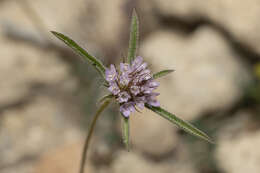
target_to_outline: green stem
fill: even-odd
[[[110,103],[110,99],[108,100],[106,100],[99,108],[94,116],[93,120],[92,120],[90,128],[87,136],[85,142],[83,150],[82,155],[80,166],[80,172],[78,173],[84,173],[84,170],[87,156],[87,152],[90,141],[91,138],[96,124],[97,120],[100,115],[109,104]]]
[[[127,151],[129,151],[129,118],[127,118],[123,116],[123,141],[126,147]]]

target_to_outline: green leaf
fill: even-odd
[[[108,94],[99,99],[98,103],[103,103],[105,100],[113,98],[113,95],[112,94]]]
[[[168,120],[176,125],[185,131],[189,133],[202,139],[207,141],[208,142],[213,143],[213,142],[208,135],[198,129],[191,124],[177,117],[173,114],[172,114],[165,110],[160,107],[155,107],[148,104],[144,105],[149,109],[158,114],[164,118]]]
[[[137,14],[135,10],[133,10],[131,22],[130,35],[129,43],[129,47],[127,59],[128,59],[128,63],[131,64],[134,59],[135,59],[137,47],[138,47],[139,28],[139,23]]]
[[[257,63],[254,67],[254,71],[258,79],[260,79],[260,63]]]
[[[129,151],[129,118],[125,117],[122,115],[123,119],[122,131],[123,137],[123,141],[126,147],[127,151]]]
[[[153,79],[155,79],[165,76],[170,73],[174,72],[174,70],[165,70],[158,72],[154,74],[153,75]]]
[[[85,59],[89,61],[100,74],[105,78],[105,67],[100,60],[99,60],[93,56],[88,53],[87,51],[82,48],[74,41],[68,37],[60,33],[53,31],[51,31],[51,33],[66,44],[81,56]]]

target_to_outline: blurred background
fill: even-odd
[[[150,172],[167,173],[260,173],[260,167],[260,100],[260,1],[256,0],[215,0],[211,1],[197,0],[113,0],[107,1],[91,0],[0,0],[0,169],[0,173],[77,173],[79,166],[80,155],[90,121],[98,105],[98,99],[105,93],[96,71],[62,43],[52,36],[49,31],[54,30],[68,35],[107,65],[113,63],[118,64],[127,54],[131,10],[135,7],[139,16],[140,24],[140,39],[139,54],[143,56],[154,72],[166,69],[175,69],[174,73],[159,80],[161,85],[158,90],[162,94],[158,97],[162,106],[205,131],[215,140],[216,144],[212,145],[186,134],[167,121],[149,111],[131,116],[131,151],[127,152],[122,143],[120,118],[117,105],[113,104],[100,118],[90,148],[86,172],[91,173],[146,173]]]

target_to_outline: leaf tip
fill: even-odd
[[[132,15],[132,16],[136,16],[137,18],[137,13],[135,8],[133,8]]]
[[[50,31],[52,34],[57,35],[58,35],[58,32],[54,31]]]
[[[137,34],[139,31],[138,32],[139,25],[138,27],[139,23],[138,14],[137,13],[135,8],[134,7],[132,14],[132,20],[134,20],[136,24],[137,30]]]
[[[215,144],[214,140],[205,133],[202,131],[199,132],[202,134],[199,135],[195,135],[198,137],[211,144]]]
[[[58,32],[54,31],[50,31],[52,34],[58,38],[61,38],[62,34]]]
[[[137,9],[133,8],[132,13],[132,18],[131,16],[132,24],[135,24],[138,29],[139,22],[138,19],[138,15],[136,10]]]
[[[175,71],[176,70],[171,69],[167,70],[169,69],[158,72],[153,75],[153,78],[156,79],[167,75]]]

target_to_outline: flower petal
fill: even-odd
[[[144,107],[145,97],[144,96],[142,97],[136,97],[135,99],[135,103],[138,108],[143,109]]]
[[[112,82],[116,80],[117,76],[117,72],[115,67],[112,63],[110,66],[110,70],[108,67],[105,72],[106,78],[106,79],[108,82]]]
[[[155,100],[151,100],[147,102],[149,104],[155,107],[159,107],[160,105],[159,101]]]
[[[117,95],[120,91],[120,90],[117,84],[115,83],[117,82],[111,82],[109,88],[108,89],[113,95]]]
[[[136,85],[134,85],[130,87],[130,90],[132,94],[136,95],[140,93],[140,88]]]
[[[130,96],[126,91],[122,91],[124,92],[120,92],[118,95],[118,98],[117,99],[119,103],[127,102],[131,97]]]
[[[120,71],[123,73],[129,74],[131,72],[130,67],[130,65],[126,63],[120,63]]]
[[[140,56],[137,56],[133,62],[132,61],[132,66],[131,67],[134,72],[142,63],[143,61],[143,58]]]
[[[134,105],[133,102],[130,102],[126,103],[120,106],[120,111],[125,117],[129,117],[131,113],[135,111]]]
[[[129,84],[130,80],[130,79],[127,74],[122,73],[120,76],[120,81],[119,79],[120,83],[121,84],[124,86],[127,86]]]

